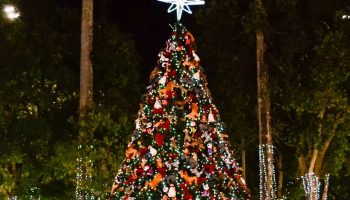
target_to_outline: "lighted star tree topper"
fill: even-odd
[[[171,3],[171,5],[168,10],[168,13],[172,12],[176,10],[177,14],[177,20],[180,21],[182,14],[183,11],[188,12],[186,13],[192,14],[192,11],[191,11],[189,6],[196,5],[204,5],[205,3],[205,1],[203,0],[158,0],[158,1],[166,3]]]

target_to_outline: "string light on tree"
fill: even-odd
[[[308,200],[318,200],[320,197],[320,190],[321,184],[319,178],[312,172],[310,172],[301,177],[303,184],[304,189],[306,198]]]
[[[274,161],[270,159],[269,159],[265,156],[268,154],[272,155],[272,159],[273,158],[274,152],[274,147],[273,145],[263,144],[264,145],[259,145],[259,161],[262,165],[259,169],[259,175],[260,179],[264,179],[265,180],[260,180],[259,189],[260,187],[259,193],[260,199],[264,199],[262,198],[270,196],[273,200],[275,197],[277,185],[276,187],[276,178],[275,171],[273,163]],[[269,177],[267,171],[268,171],[268,167],[271,167],[270,171],[274,172]],[[269,182],[273,183],[273,188],[268,188],[267,182]]]
[[[166,3],[171,3],[171,5],[168,10],[168,13],[172,12],[176,10],[177,14],[177,20],[180,21],[182,14],[183,11],[188,12],[186,13],[192,14],[192,11],[191,11],[189,6],[196,5],[204,5],[205,3],[205,1],[203,0],[158,0],[158,1]]]

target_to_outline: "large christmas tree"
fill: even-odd
[[[197,55],[193,37],[181,23],[175,23],[171,36],[166,43],[166,48],[159,53],[158,65],[153,71],[150,78],[150,84],[147,88],[147,93],[143,95],[136,121],[135,131],[126,149],[125,156],[112,188],[111,195],[113,199],[149,199],[153,200],[180,199],[188,200],[195,199],[246,199],[250,198],[245,182],[241,176],[238,164],[233,157],[233,153],[230,148],[224,128],[224,124],[221,120],[217,109],[213,102],[203,70],[199,63],[200,59]]]

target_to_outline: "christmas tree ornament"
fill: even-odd
[[[209,185],[208,184],[204,184],[202,194],[201,193],[202,197],[209,197]]]
[[[171,184],[168,192],[168,197],[173,198],[177,197],[176,196],[176,189],[174,185],[175,184]]]

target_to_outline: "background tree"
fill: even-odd
[[[341,36],[345,26],[344,22],[339,23],[341,17],[335,12],[344,7],[344,1],[333,4],[323,1],[320,6],[299,1],[281,2],[276,1],[267,8],[272,15],[269,19],[272,27],[270,40],[271,44],[269,62],[270,62],[273,75],[278,78],[273,79],[273,113],[276,117],[273,123],[280,155],[290,158],[290,152],[295,151],[295,159],[282,160],[283,166],[281,170],[291,172],[285,175],[287,180],[296,179],[312,171],[322,179],[329,169],[332,175],[338,175],[333,171],[339,167],[325,168],[324,158],[328,156],[335,157],[330,147],[333,142],[338,140],[333,137],[340,136],[343,128],[337,127],[342,124],[343,116],[338,122],[337,117],[345,115],[349,103],[347,99],[347,89],[343,82],[348,72],[346,65],[337,63],[349,59],[343,49],[342,44],[347,43],[348,38]],[[337,145],[340,155],[346,155],[347,148],[341,145]],[[344,159],[337,159],[338,163],[344,164]],[[297,192],[290,195],[297,199]],[[333,182],[331,177],[330,184],[338,184]],[[337,75],[343,73],[344,77]],[[305,198],[301,195],[300,199]]]
[[[76,85],[75,72],[73,66],[77,50],[75,41],[79,38],[74,36],[74,27],[64,23],[74,16],[70,11],[55,7],[52,3],[45,1],[27,2],[17,3],[23,13],[20,20],[15,23],[0,22],[1,30],[1,48],[4,50],[0,52],[1,72],[0,101],[1,117],[1,157],[0,180],[1,196],[15,196],[19,198],[28,199],[32,189],[37,187],[41,190],[33,192],[45,193],[42,189],[46,185],[54,182],[58,183],[50,186],[60,185],[60,180],[52,169],[51,160],[56,155],[55,148],[66,141],[72,140],[71,129],[66,119],[75,113],[72,109],[76,103]],[[40,14],[35,11],[45,5],[45,9]],[[65,15],[51,15],[63,11]],[[69,188],[69,184],[66,188],[60,188],[60,190]],[[55,191],[55,186],[50,189]]]
[[[291,180],[298,184],[302,173],[298,173],[298,164],[297,159],[290,159],[290,152],[294,152],[293,156],[297,157],[297,149],[301,144],[312,145],[313,141],[306,143],[301,142],[305,135],[299,131],[307,126],[311,129],[311,124],[303,119],[296,119],[292,122],[284,123],[290,119],[290,113],[286,112],[288,103],[295,98],[299,99],[301,90],[308,95],[316,95],[316,90],[306,87],[314,77],[309,71],[312,63],[317,66],[316,62],[326,54],[316,56],[316,49],[330,30],[326,31],[324,27],[341,27],[345,33],[348,21],[344,20],[333,20],[336,11],[346,7],[346,1],[340,1],[336,3],[328,1],[317,2],[291,1],[264,1],[268,21],[270,26],[266,29],[267,33],[266,42],[268,46],[266,61],[271,69],[270,84],[272,97],[271,104],[273,118],[274,142],[277,146],[277,153],[280,166],[278,172],[280,195],[290,194],[290,198],[297,199],[298,195],[303,199],[304,193],[297,190],[300,186],[296,184],[288,184]],[[218,103],[218,107],[236,104],[236,108],[227,108],[222,117],[227,117],[227,110],[243,109],[238,102],[244,103],[252,102],[243,108],[249,111],[250,118],[242,118],[241,112],[236,112],[237,116],[230,116],[227,120],[227,125],[230,129],[236,122],[246,123],[245,127],[257,127],[255,121],[255,102],[239,99],[247,94],[253,96],[255,86],[251,84],[256,73],[253,69],[255,61],[250,58],[254,57],[254,19],[249,11],[250,2],[242,1],[228,1],[224,3],[216,1],[210,1],[197,17],[199,26],[201,45],[207,45],[206,48],[199,48],[203,62],[222,63],[219,68],[211,69],[211,64],[206,64],[206,70],[211,70],[207,79],[219,79],[211,82],[211,87],[216,87],[216,83],[223,85],[226,80],[234,84],[228,84],[234,90],[229,90],[225,87],[213,90],[215,96],[226,95],[233,91],[232,98],[222,98],[218,100],[223,103]],[[254,156],[257,150],[253,148],[252,154],[247,156],[254,159],[248,161],[248,176],[257,177],[257,169],[252,167],[256,165]],[[342,184],[336,183],[341,180],[331,175],[330,186],[330,190],[340,189]],[[249,183],[256,189],[257,185],[256,179],[247,177]],[[322,49],[327,49],[332,52],[337,50],[329,44]],[[218,73],[222,70],[233,77],[229,79],[224,75]],[[344,159],[337,159],[340,167],[346,163]],[[348,148],[341,147],[342,151],[347,158]],[[323,66],[318,68],[329,68],[326,74],[332,71],[332,64],[327,67]],[[232,131],[240,130],[237,124]],[[236,38],[242,38],[241,43],[237,42]],[[341,172],[346,174],[346,170],[342,167]],[[207,38],[221,38],[214,41]],[[342,35],[342,42],[347,40]],[[233,58],[237,58],[235,63],[232,62]],[[248,132],[242,132],[248,135],[253,135]],[[308,133],[315,137],[316,133]],[[342,26],[334,25],[341,22]],[[341,108],[340,104],[334,107]],[[235,117],[239,119],[232,122]],[[319,33],[323,28],[323,34]],[[315,87],[319,83],[314,82]],[[318,96],[312,100],[318,100]],[[318,70],[314,69],[315,75]],[[337,19],[341,18],[339,14]],[[336,46],[337,42],[332,44]],[[288,173],[279,173],[284,171]],[[344,56],[342,59],[347,60]],[[231,55],[238,55],[237,57]]]
[[[198,38],[198,49],[203,65],[208,76],[209,87],[223,119],[226,123],[228,133],[237,153],[237,157],[242,156],[243,175],[247,172],[245,176],[249,186],[259,184],[251,171],[258,170],[258,166],[254,163],[257,159],[256,149],[257,151],[258,138],[254,136],[258,129],[255,110],[256,100],[256,64],[255,59],[251,59],[255,54],[255,38],[253,34],[254,30],[247,30],[244,28],[246,18],[243,17],[249,9],[249,2],[244,1],[240,2],[232,0],[221,2],[215,0],[206,2],[206,6],[199,10],[196,16],[197,21],[194,31]],[[247,166],[243,165],[245,162],[245,156],[247,160]],[[251,190],[257,190],[253,186]]]
[[[80,18],[79,5],[75,6],[68,5],[63,2],[59,3],[47,0],[40,0],[32,2],[23,2],[18,5],[22,12],[21,20],[16,23],[9,23],[1,19],[0,24],[0,41],[2,50],[0,54],[1,75],[0,98],[0,132],[2,140],[0,142],[0,186],[1,190],[0,199],[7,196],[17,196],[18,198],[29,199],[29,195],[37,194],[46,199],[73,199],[76,173],[78,118],[79,64]],[[92,187],[98,196],[109,190],[117,165],[115,152],[123,148],[130,124],[129,118],[137,112],[133,103],[137,101],[142,83],[139,82],[139,60],[133,42],[115,26],[105,25],[97,21],[98,28],[95,32],[95,47],[99,53],[94,54],[95,70],[95,95],[96,109],[87,119],[83,127],[93,133],[93,140],[87,140],[87,144],[93,143],[95,148],[88,154],[94,162],[96,167],[94,182],[96,187]]]

